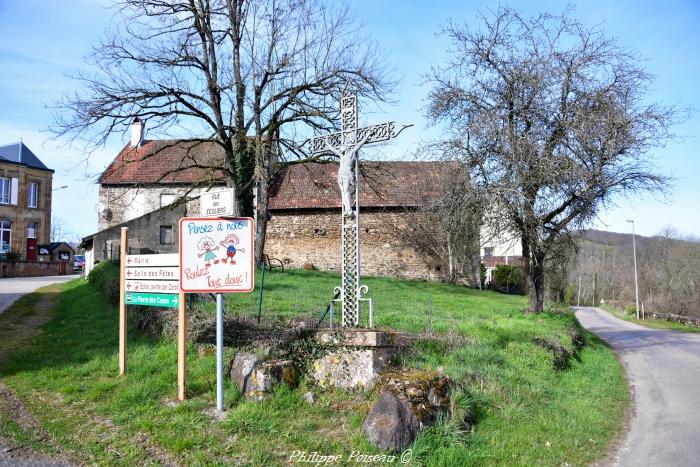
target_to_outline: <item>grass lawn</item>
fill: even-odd
[[[647,327],[657,329],[665,329],[672,330],[695,333],[700,333],[700,328],[690,325],[670,321],[653,319],[652,318],[636,320],[636,313],[629,314],[622,308],[606,304],[604,304],[599,306],[617,317],[624,320]]]
[[[38,440],[0,412],[0,435],[51,453],[58,449],[76,461],[105,464],[149,463],[285,465],[294,450],[349,457],[352,451],[382,454],[362,438],[361,425],[377,394],[316,390],[319,402],[309,406],[300,396],[312,387],[303,381],[298,389],[281,389],[263,403],[242,401],[232,385],[226,389],[227,417],[220,421],[209,415],[215,403],[215,357],[210,350],[191,347],[188,352],[188,401],[176,405],[176,342],[148,337],[130,328],[127,377],[117,377],[117,309],[108,306],[101,291],[80,279],[24,297],[0,317],[0,335],[5,327],[25,319],[42,294],[57,292],[53,317],[28,344],[0,362],[0,379],[19,397],[51,439],[51,444]],[[476,420],[474,431],[466,434],[447,421],[423,431],[413,445],[412,465],[584,465],[603,457],[621,425],[629,397],[621,366],[607,346],[584,330],[587,343],[565,369],[555,370],[552,352],[535,342],[535,338],[558,343],[573,353],[570,330],[578,326],[572,313],[526,314],[520,311],[525,305],[525,298],[478,291],[452,285],[374,278],[367,278],[378,325],[419,333],[431,332],[451,337],[443,340],[420,339],[405,364],[432,369],[440,367],[464,388]],[[309,271],[273,272],[266,274],[263,316],[320,316],[339,279],[338,275]],[[227,314],[256,314],[257,292],[227,296]]]

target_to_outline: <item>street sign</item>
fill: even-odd
[[[126,267],[126,279],[140,279],[163,280],[179,280],[179,267]]]
[[[179,256],[176,252],[172,254],[159,254],[137,255],[126,255],[126,267],[146,267],[169,266],[179,266]]]
[[[125,303],[128,305],[151,306],[177,308],[179,304],[179,294],[157,294],[137,292],[127,292],[125,296]]]
[[[161,293],[179,293],[178,280],[168,281],[144,280],[125,280],[125,288],[126,292],[138,292]]]
[[[253,251],[254,247],[253,234],[253,220],[249,218],[216,218],[190,217],[180,219],[180,289],[184,292],[250,292],[254,286]]]
[[[200,196],[200,214],[204,217],[215,217],[230,216],[234,215],[234,189],[225,189],[217,191],[202,193]]]

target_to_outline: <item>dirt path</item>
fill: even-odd
[[[41,327],[52,318],[59,287],[53,286],[33,295],[23,302],[26,306],[19,305],[11,308],[6,312],[0,315],[0,363],[11,356],[11,354],[29,343],[35,337],[42,333]],[[59,452],[53,439],[43,429],[13,392],[0,380],[0,416],[16,423],[23,432],[30,436],[33,442],[41,443],[49,446]],[[50,458],[32,452],[27,443],[19,443],[0,437],[0,466],[9,465],[56,466],[70,464],[66,456],[60,455]]]

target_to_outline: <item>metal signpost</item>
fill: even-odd
[[[194,292],[201,293],[216,293],[217,391],[217,408],[220,412],[224,410],[223,337],[224,303],[223,292],[251,292],[254,287],[254,269],[253,265],[254,247],[254,224],[252,218],[210,217],[190,217],[180,219],[179,228],[180,250],[180,290],[184,293]]]

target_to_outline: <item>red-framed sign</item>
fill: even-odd
[[[254,223],[252,218],[242,217],[187,217],[179,219],[180,275],[180,291],[185,292],[251,292],[254,286]]]

